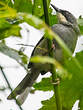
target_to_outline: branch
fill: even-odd
[[[59,85],[57,84],[56,86],[56,82],[57,78],[55,65],[51,65],[52,76],[52,80],[54,88],[54,92],[56,101],[56,106],[57,110],[62,110],[62,107],[60,94]],[[47,0],[43,0],[44,13],[45,17],[45,21],[47,25],[50,25],[49,18],[48,8],[47,4]],[[49,40],[48,38],[48,49],[51,49],[52,47],[52,40]],[[49,56],[53,58],[54,58],[53,51],[54,50],[50,51],[49,52]]]
[[[5,74],[3,70],[3,68],[4,67],[0,66],[0,69],[5,80],[7,84],[9,89],[12,91],[12,88],[8,80],[6,75]],[[14,96],[14,100],[15,98],[16,103],[20,109],[21,110],[23,110],[18,101]]]

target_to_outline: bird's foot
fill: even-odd
[[[57,77],[56,82],[52,82],[53,85],[59,85],[60,83],[60,79],[58,78]]]

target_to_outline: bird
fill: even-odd
[[[70,50],[73,53],[75,49],[78,37],[80,35],[80,31],[78,26],[77,21],[73,14],[72,14],[68,11],[57,8],[55,5],[51,4],[51,6],[55,9],[57,18],[58,18],[58,23],[53,25],[51,28],[53,32],[57,34],[64,42]],[[31,88],[41,72],[42,75],[48,72],[49,70],[51,73],[51,69],[50,64],[46,64],[36,63],[29,62],[28,67],[29,69],[30,67],[30,72],[29,70],[27,74],[24,78],[19,84],[10,94],[10,95],[6,98],[10,100],[17,96],[17,98],[20,104],[23,104],[29,93],[31,89]],[[38,55],[43,56],[49,56],[49,53],[46,51],[45,50],[48,50],[48,42],[47,38],[42,37],[35,47],[31,55],[31,57],[34,56]],[[63,51],[59,44],[57,43],[55,39],[53,39],[52,42],[55,48],[53,51],[54,54],[54,58],[59,62],[63,64],[64,62],[64,58],[65,56]],[[44,50],[40,49],[41,48],[44,48]],[[36,47],[41,47],[39,48]]]

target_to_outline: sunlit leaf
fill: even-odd
[[[0,9],[0,18],[5,18],[10,17],[8,18],[15,17],[16,17],[16,10],[10,7],[6,4],[4,4],[4,3],[0,1],[0,5],[2,5],[2,7]]]
[[[22,19],[22,22],[26,22],[30,25],[38,29],[40,29],[44,28],[45,23],[40,19],[30,14],[24,13],[19,13],[18,12],[17,17],[21,22]]]
[[[0,0],[2,2],[8,5],[9,6],[13,7],[13,5],[12,0]]]
[[[33,57],[29,60],[34,63],[39,63],[43,64],[48,63],[46,64],[51,64],[55,65],[55,67],[57,70],[56,74],[60,77],[64,79],[64,78],[68,77],[71,78],[71,74],[67,74],[69,73],[66,71],[67,70],[63,68],[61,64],[60,66],[60,63],[56,61],[57,60],[50,57],[44,56],[36,56],[34,57]]]
[[[30,61],[32,62],[39,63],[44,63],[42,64],[46,63],[55,64],[55,60],[52,58],[45,56],[47,57],[43,56],[34,56],[36,57],[32,57]]]
[[[17,25],[12,25],[10,28],[2,30],[0,30],[0,40],[1,40],[8,37],[13,36],[21,37],[20,33],[20,29],[22,29]]]
[[[10,28],[11,26],[11,24],[4,18],[0,18],[0,30],[7,29],[5,28]]]
[[[13,36],[21,37],[20,33],[20,29],[21,29],[18,25],[18,23],[16,22],[19,22],[11,19],[4,18],[0,18],[0,40],[1,40],[8,37]]]

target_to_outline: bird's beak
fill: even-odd
[[[60,12],[61,10],[52,4],[50,5],[57,11],[55,12]]]
[[[62,13],[62,10],[58,8],[52,4],[50,5],[55,9],[57,14],[56,14],[58,18],[58,21],[61,23],[67,23],[68,22],[65,17]]]

